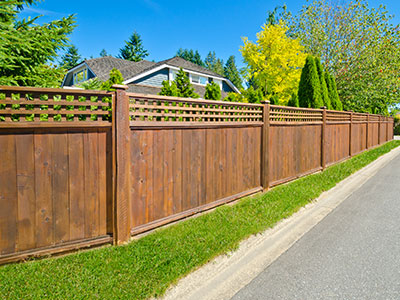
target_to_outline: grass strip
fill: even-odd
[[[168,287],[180,278],[219,255],[235,249],[243,239],[253,234],[261,232],[271,227],[282,219],[288,217],[325,191],[334,187],[337,183],[392,149],[400,145],[400,141],[392,141],[384,145],[356,156],[346,161],[328,168],[323,172],[305,177],[285,185],[278,186],[266,193],[240,200],[237,204],[230,206],[222,206],[211,212],[176,224],[167,228],[160,229],[136,241],[124,246],[102,248],[78,253],[62,257],[39,260],[35,260],[25,263],[7,265],[0,267],[0,299],[142,299],[163,294]]]

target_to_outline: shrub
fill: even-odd
[[[299,102],[298,95],[295,93],[294,92],[288,102],[288,106],[295,107],[299,107]]]
[[[319,108],[324,105],[321,96],[321,87],[315,60],[312,56],[308,56],[302,71],[300,80],[298,93],[299,103],[301,107],[315,108]]]
[[[223,101],[236,102],[247,102],[246,98],[242,94],[231,92],[229,92],[227,96],[223,99]]]
[[[220,100],[221,98],[221,91],[220,87],[217,83],[213,82],[206,84],[206,89],[204,97],[205,99],[214,100]]]
[[[331,102],[332,109],[339,111],[341,111],[343,110],[343,106],[339,98],[339,96],[337,90],[335,79],[333,76],[327,73],[325,75],[326,81],[328,84],[328,91]]]
[[[115,90],[110,87],[115,84],[122,84],[124,79],[121,73],[118,69],[114,68],[110,71],[110,76],[108,80],[102,83],[101,87],[100,87],[102,90],[113,91]]]
[[[331,102],[328,91],[327,84],[325,78],[323,67],[321,63],[319,58],[315,58],[316,65],[320,81],[321,89],[321,95],[324,106],[328,109],[332,109]]]
[[[172,96],[177,97],[178,95],[178,90],[175,82],[173,81],[171,82],[167,80],[162,82],[162,87],[160,93],[159,91],[159,95]]]

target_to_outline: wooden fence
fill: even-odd
[[[111,242],[125,243],[131,236],[290,180],[321,170],[327,166],[393,139],[393,119],[382,116],[315,109],[292,108],[263,104],[250,104],[178,98],[127,93],[124,86],[117,86],[116,92],[6,87],[0,87],[0,146],[2,157],[0,164],[0,263],[22,259],[30,256],[64,251]]]

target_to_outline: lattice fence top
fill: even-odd
[[[130,122],[131,126],[175,126],[208,125],[263,125],[263,105],[259,104],[238,103],[232,102],[217,101],[170,97],[153,95],[147,95],[128,93],[129,98],[130,116]]]
[[[352,121],[355,123],[360,122],[367,122],[368,120],[368,114],[360,113],[353,113]]]
[[[322,114],[323,110],[319,109],[296,108],[294,107],[281,106],[271,105],[270,108],[270,124],[305,124],[303,123],[311,124],[321,124],[323,119],[323,115]]]
[[[0,127],[5,127],[44,126],[49,125],[54,126],[63,125],[74,126],[90,125],[99,126],[111,126],[112,97],[109,93],[101,91],[95,91],[60,89],[28,88],[26,87],[0,87]]]
[[[351,120],[351,113],[349,112],[337,111],[327,110],[326,113],[326,119],[328,123],[349,123]]]

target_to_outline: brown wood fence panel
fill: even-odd
[[[326,148],[325,156],[327,165],[340,161],[350,156],[349,150],[350,144],[349,146],[350,138],[349,136],[350,132],[350,124],[328,124],[326,127]]]
[[[222,199],[255,189],[260,187],[260,171],[261,127],[250,127],[224,128],[162,129],[132,129],[131,134],[131,216],[131,226],[133,233],[159,225],[159,223],[194,210],[212,205]]]

